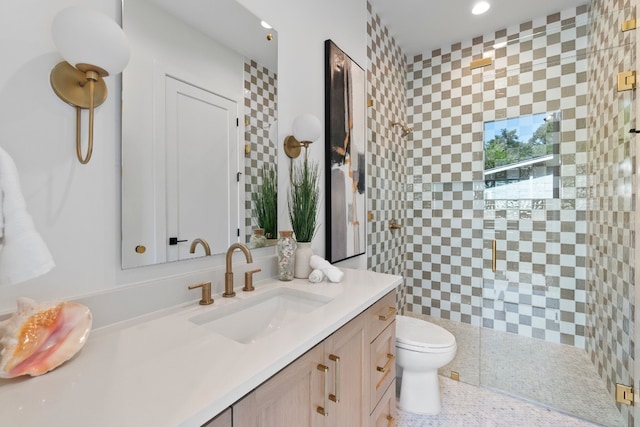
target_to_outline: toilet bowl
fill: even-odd
[[[457,347],[455,336],[440,326],[420,319],[404,316],[396,316],[396,355],[397,371],[401,375],[400,398],[398,404],[399,409],[413,413],[434,415],[439,413],[441,409],[441,401],[438,377],[438,369],[452,361],[456,355]]]

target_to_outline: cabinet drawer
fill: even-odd
[[[380,333],[394,321],[396,310],[396,291],[391,291],[386,295],[374,304],[371,307],[367,312],[370,313],[368,317],[368,331],[371,343]]]
[[[396,388],[395,383],[395,378],[385,392],[380,402],[371,415],[370,418],[369,426],[374,427],[391,427],[396,425],[397,412],[396,409],[396,399],[395,392]]]
[[[380,399],[396,376],[395,349],[395,320],[371,343],[370,354],[370,411],[373,411]]]

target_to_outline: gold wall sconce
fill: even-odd
[[[311,114],[304,114],[299,116],[294,120],[292,128],[292,135],[287,136],[284,141],[284,152],[290,159],[290,178],[292,174],[293,159],[299,157],[301,152],[301,148],[305,147],[305,160],[308,155],[308,146],[320,137],[322,130],[322,125],[319,119],[315,116]]]
[[[286,136],[284,143],[284,149],[287,156],[291,159],[298,158],[301,152],[301,147],[305,147],[305,156],[306,158],[308,146],[320,137],[322,130],[322,126],[320,120],[315,116],[311,114],[304,114],[299,116],[294,120],[292,128],[292,135]]]
[[[94,108],[102,104],[107,99],[107,87],[102,77],[119,74],[128,63],[130,55],[129,44],[122,28],[113,20],[107,16],[88,8],[72,6],[63,10],[55,17],[52,27],[53,41],[64,60],[56,65],[51,71],[50,80],[53,91],[66,103],[76,108],[76,151],[79,162],[86,165],[91,158],[93,147]],[[83,157],[81,146],[81,109],[89,109],[87,152]]]

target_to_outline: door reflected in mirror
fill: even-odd
[[[484,123],[484,165],[485,199],[515,200],[530,199],[548,199],[560,197],[560,134],[561,112],[530,115]]]
[[[189,251],[191,243],[198,238],[208,242],[212,255],[222,254],[233,241],[250,243],[253,229],[261,226],[255,207],[255,197],[262,189],[265,166],[277,170],[277,31],[260,26],[261,20],[234,0],[218,0],[214,2],[158,0],[125,0],[123,4],[123,26],[131,45],[131,62],[123,74],[122,113],[122,268],[129,268],[206,256],[203,250]]]

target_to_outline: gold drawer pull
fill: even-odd
[[[389,368],[394,361],[395,357],[393,354],[389,354],[388,352],[387,356],[388,360],[385,365],[381,367],[379,366],[376,368],[378,372],[386,373]]]
[[[387,313],[379,315],[378,318],[378,319],[382,321],[386,321],[390,318],[394,316],[397,310],[395,307],[390,307],[386,308],[388,309]]]
[[[388,421],[387,427],[391,427],[395,425],[395,418],[393,416],[389,415],[388,414],[386,418]]]
[[[329,394],[329,399],[336,403],[340,403],[340,375],[341,377],[340,370],[340,357],[333,354],[329,354],[329,359],[335,363],[335,376],[334,380],[335,394]]]
[[[317,412],[325,417],[329,415],[327,410],[328,404],[328,384],[327,375],[329,368],[322,364],[318,364],[317,369],[322,372],[323,372],[324,376],[324,407],[319,406],[317,409]]]

